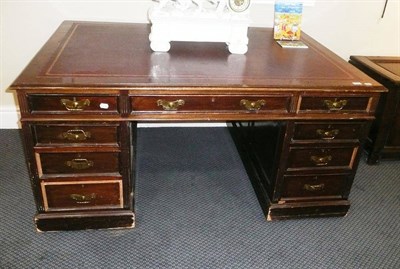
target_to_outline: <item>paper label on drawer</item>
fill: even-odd
[[[101,109],[108,109],[109,108],[109,104],[105,103],[100,103],[100,105],[99,105]]]

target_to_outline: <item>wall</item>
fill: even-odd
[[[0,128],[18,128],[18,108],[13,93],[6,91],[7,88],[23,69],[63,20],[113,21],[130,22],[147,22],[147,10],[152,4],[151,0],[99,1],[101,0],[64,1],[4,0],[0,0],[0,69]],[[334,0],[330,1],[322,0],[316,0],[310,5],[305,6],[303,14],[303,30],[347,61],[350,55],[383,55],[400,56],[400,0],[389,0],[385,16],[382,20],[381,15],[385,0],[350,0],[346,1]],[[254,0],[251,9],[252,26],[271,27],[273,19],[273,1]]]

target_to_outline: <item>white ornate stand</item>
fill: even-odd
[[[247,50],[248,39],[247,34],[248,27],[250,22],[248,9],[239,12],[228,8],[228,0],[214,0],[214,3],[208,1],[198,0],[194,1],[188,0],[160,0],[159,3],[149,10],[149,18],[152,24],[150,37],[150,46],[153,51],[164,52],[169,51],[171,41],[223,42],[225,42],[228,46],[230,52],[234,54],[245,54]],[[240,2],[244,0],[235,0]]]

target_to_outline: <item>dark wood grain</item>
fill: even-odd
[[[386,91],[383,86],[333,53],[303,32],[303,40],[310,48],[301,50],[281,48],[272,38],[272,28],[249,28],[249,51],[244,55],[230,54],[224,43],[173,42],[169,53],[151,52],[149,45],[150,26],[145,24],[85,22],[65,21],[9,88],[17,92],[20,107],[27,163],[37,209],[35,223],[39,231],[102,228],[135,227],[136,128],[139,121],[184,121],[228,121],[231,132],[267,220],[307,217],[341,216],[346,214],[350,205],[348,198],[361,154],[359,147],[363,144],[382,92]],[[310,159],[314,155],[318,157],[331,156],[327,164],[317,164]],[[383,70],[392,70],[392,61],[380,64]],[[319,128],[327,134],[318,136]]]
[[[207,43],[173,42],[171,50],[167,53],[155,53],[150,50],[148,37],[151,27],[146,24],[102,23],[88,23],[67,21],[62,24],[58,30],[25,70],[23,74],[13,83],[12,87],[37,86],[47,87],[52,86],[97,86],[120,87],[145,86],[211,86],[216,87],[229,85],[239,87],[262,87],[317,88],[321,87],[348,88],[359,90],[364,88],[351,83],[356,82],[368,82],[379,88],[377,83],[361,72],[357,71],[306,34],[302,34],[303,40],[310,48],[306,50],[284,50],[272,39],[272,28],[249,28],[249,47],[247,55],[231,55],[223,43]]]
[[[56,184],[54,185],[48,184],[43,187],[43,192],[46,197],[47,207],[47,211],[68,210],[83,210],[86,208],[92,209],[117,208],[121,208],[123,201],[122,201],[120,185],[118,182],[94,182],[87,181],[83,182],[79,182],[71,184]]]
[[[119,140],[118,137],[118,125],[109,123],[105,124],[83,124],[79,121],[78,123],[60,124],[40,124],[34,125],[32,131],[35,135],[35,140],[38,145],[62,144],[67,145],[92,144],[105,144],[118,145]]]

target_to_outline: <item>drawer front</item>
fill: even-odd
[[[225,111],[241,111],[245,112],[254,111],[273,111],[283,113],[288,113],[290,110],[291,100],[291,96],[267,96],[264,95],[260,96],[209,96],[139,96],[131,98],[132,111],[158,112],[167,111],[205,111],[209,110],[222,112]]]
[[[290,155],[288,159],[288,169],[310,169],[321,168],[319,169],[328,168],[339,168],[352,169],[353,164],[357,153],[358,147],[338,147],[332,148],[326,147],[328,148],[290,148]]]
[[[37,144],[66,144],[70,145],[73,144],[77,145],[88,144],[118,144],[118,126],[107,126],[85,125],[33,125],[33,132],[35,136]]]
[[[295,123],[295,129],[294,133],[293,140],[323,140],[327,141],[336,140],[356,140],[360,138],[362,134],[363,127],[363,123],[317,123],[313,122],[309,123],[306,122],[302,123]]]
[[[61,114],[101,113],[102,114],[118,114],[117,96],[107,96],[75,95],[53,95],[47,94],[43,95],[39,94],[33,94],[27,96],[30,112],[33,113],[49,113],[49,112]]]
[[[48,174],[72,174],[95,173],[106,173],[119,172],[119,154],[114,152],[81,152],[77,153],[36,153],[39,175]]]
[[[367,96],[363,97],[350,97],[346,96],[338,97],[333,97],[327,96],[325,97],[302,97],[300,105],[300,112],[334,113],[337,112],[337,113],[349,111],[350,112],[366,113],[370,111],[370,99],[372,98]]]
[[[284,178],[281,195],[282,199],[285,200],[299,198],[312,198],[312,197],[321,199],[326,198],[335,198],[333,197],[341,198],[346,191],[346,187],[349,183],[350,179],[348,175],[318,175],[314,176],[285,176]]]
[[[106,181],[91,181],[69,182],[42,182],[41,185],[45,211],[60,210],[71,210],[94,209],[119,208],[123,208],[122,181],[120,180],[108,180]]]

